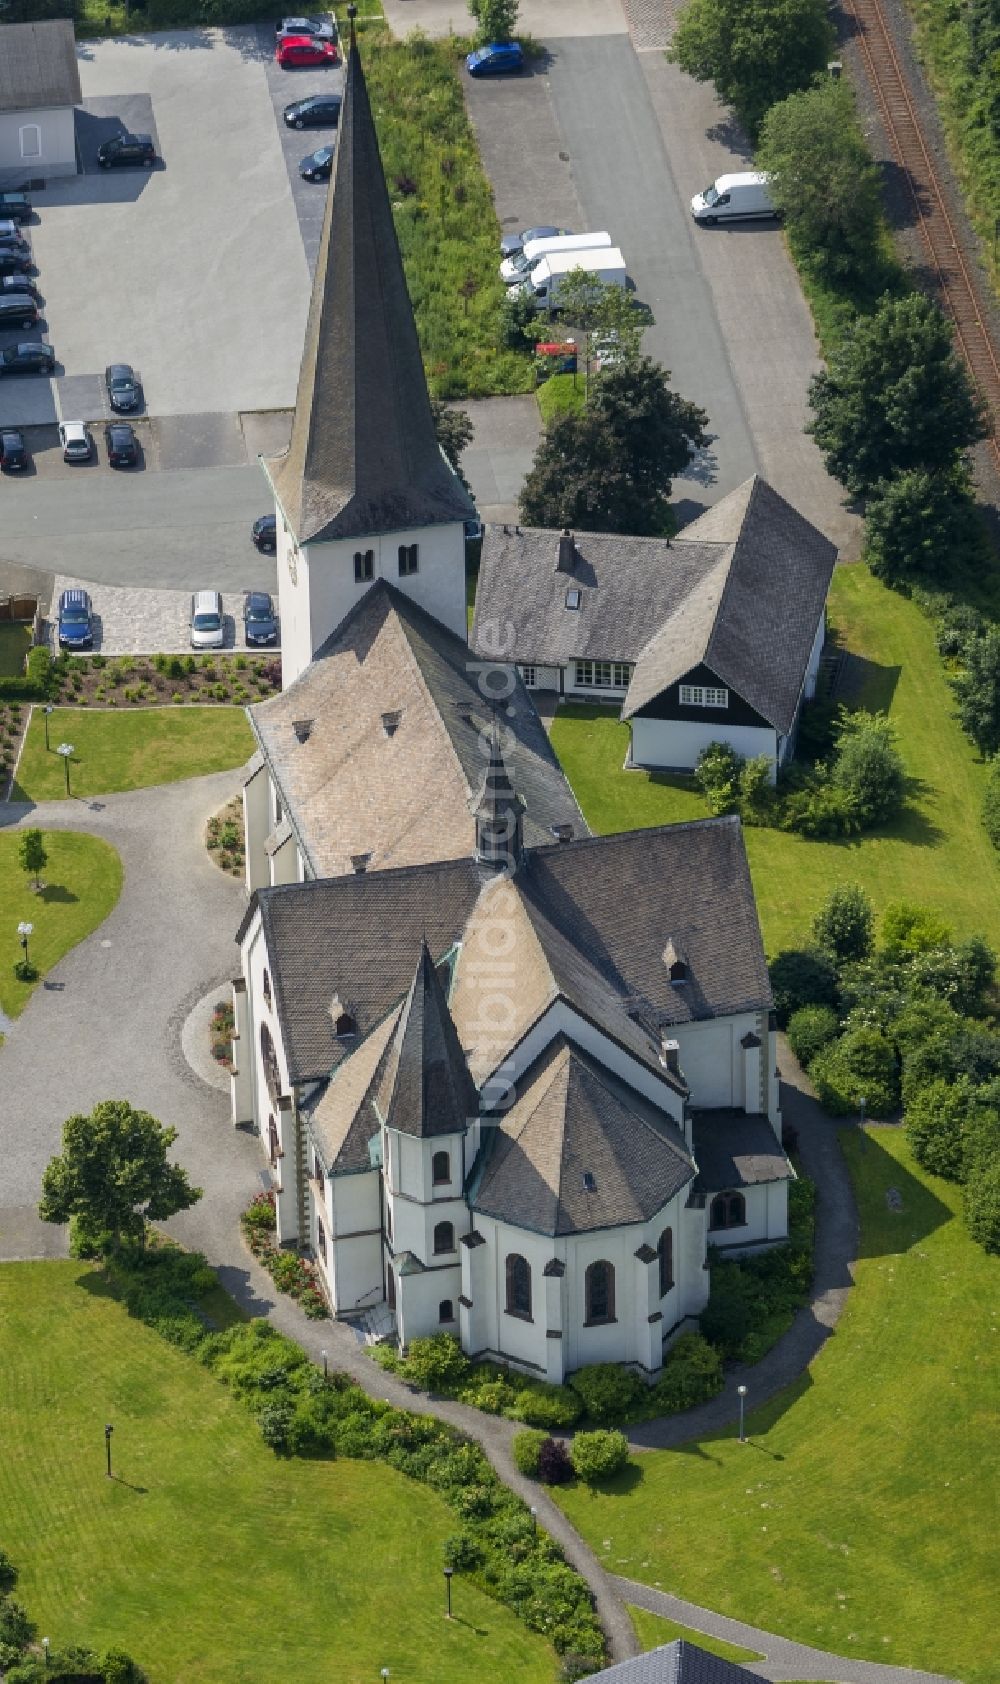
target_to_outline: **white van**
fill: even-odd
[[[611,247],[611,235],[606,231],[592,233],[544,237],[528,242],[519,253],[503,261],[500,267],[500,278],[507,284],[523,282],[531,271],[543,257],[551,253],[576,250],[589,250]]]
[[[695,220],[707,225],[728,221],[757,218],[773,218],[777,215],[768,192],[768,175],[758,172],[722,175],[702,193],[695,195],[691,202],[691,211]]]
[[[520,286],[508,288],[508,295],[530,294],[537,310],[551,312],[559,308],[561,287],[568,277],[581,270],[593,275],[603,284],[625,287],[627,276],[625,261],[619,248],[607,247],[594,250],[551,253],[542,259],[529,276]]]

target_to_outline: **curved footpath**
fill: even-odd
[[[262,1162],[258,1141],[229,1123],[226,1095],[195,1076],[181,1050],[181,1029],[194,1008],[215,988],[224,997],[237,960],[233,936],[246,900],[241,886],[216,868],[203,845],[204,822],[239,789],[242,774],[237,770],[185,782],[94,799],[0,806],[0,827],[28,824],[93,831],[116,846],[125,865],[122,895],[107,921],[55,966],[12,1027],[0,1055],[5,1091],[15,1102],[0,1109],[0,1259],[65,1255],[66,1232],[41,1224],[34,1213],[42,1170],[58,1147],[63,1119],[107,1097],[123,1096],[178,1129],[177,1155],[205,1194],[200,1204],[166,1225],[178,1242],[203,1250],[230,1292],[251,1315],[266,1316],[320,1362],[324,1354],[370,1393],[414,1412],[436,1414],[478,1441],[503,1481],[530,1505],[591,1589],[614,1661],[639,1651],[626,1600],[761,1652],[767,1659],[747,1669],[771,1680],[823,1679],[824,1684],[926,1684],[932,1675],[822,1654],[609,1574],[545,1490],[516,1471],[510,1448],[517,1425],[448,1400],[427,1398],[376,1367],[346,1323],[308,1321],[293,1300],[275,1294],[272,1281],[244,1246],[238,1217],[259,1185]],[[686,1414],[635,1426],[628,1434],[634,1449],[663,1448],[724,1429],[737,1419],[736,1384],[746,1383],[754,1407],[795,1379],[821,1348],[843,1308],[857,1246],[857,1212],[835,1133],[811,1099],[788,1049],[782,1048],[785,1118],[799,1128],[803,1167],[823,1188],[817,1211],[817,1271],[812,1302],[760,1364],[732,1372],[720,1397]]]

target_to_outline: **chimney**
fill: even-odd
[[[314,719],[302,719],[293,722],[293,730],[297,740],[300,743],[305,743],[311,735],[314,724]]]
[[[355,874],[360,875],[365,874],[372,856],[371,852],[364,852],[366,853],[352,854],[350,857],[353,870]]]
[[[676,1076],[680,1076],[680,1065],[679,1061],[680,1049],[679,1042],[675,1039],[662,1035],[661,1040],[660,1062],[669,1073]]]
[[[391,738],[398,728],[402,717],[402,709],[393,711],[385,712],[381,715],[381,721],[384,734],[387,738]]]
[[[560,844],[564,844],[568,842],[572,839],[574,831],[572,825],[568,823],[557,823],[550,827],[552,834]]]
[[[576,546],[570,528],[565,528],[559,539],[556,571],[567,573],[572,573],[574,569],[576,556]]]

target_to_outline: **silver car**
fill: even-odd
[[[224,620],[222,600],[219,591],[205,590],[194,594],[191,600],[190,641],[193,648],[200,649],[222,648],[224,644]]]

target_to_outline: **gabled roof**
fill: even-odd
[[[73,23],[69,18],[54,18],[48,20],[0,25],[0,113],[72,106],[82,103],[82,96]],[[32,171],[26,166],[25,176]]]
[[[760,1676],[684,1640],[678,1640],[646,1653],[624,1661],[591,1675],[590,1684],[753,1684]]]
[[[794,1179],[794,1173],[767,1117],[730,1110],[701,1111],[693,1114],[693,1146],[699,1172],[699,1184],[703,1189],[714,1192],[770,1182]]]
[[[520,1077],[516,1102],[502,1118],[484,1119],[482,1152],[473,1172],[470,1199],[473,1210],[519,1227],[555,1236],[647,1221],[695,1177],[695,1167],[673,1121],[561,1034],[549,1044],[533,1068]]]
[[[253,729],[311,874],[318,877],[350,871],[352,854],[370,853],[370,871],[473,854],[476,826],[469,804],[488,764],[491,716],[466,644],[396,588],[380,580],[359,601],[298,679],[283,693],[248,710]],[[515,673],[502,718],[514,787],[525,803],[523,833],[526,843],[550,843],[553,825],[569,824],[577,836],[588,830],[528,693]],[[294,726],[307,718],[314,723],[304,741]]]
[[[366,1171],[372,1168],[368,1141],[379,1132],[379,1121],[371,1103],[400,1013],[397,1007],[343,1060],[310,1109],[311,1128],[322,1153],[327,1172],[332,1175]]]
[[[426,940],[422,941],[415,974],[386,1058],[376,1097],[377,1110],[388,1128],[422,1138],[463,1132],[479,1112],[479,1102]]]
[[[474,512],[468,496],[438,444],[359,51],[351,45],[335,159],[317,261],[290,442],[287,453],[266,463],[273,489],[300,543],[373,535],[465,520]]]

